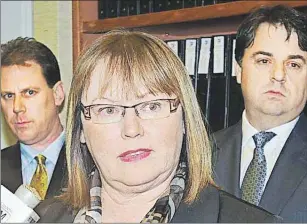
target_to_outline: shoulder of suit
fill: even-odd
[[[225,136],[228,136],[235,133],[236,132],[238,131],[236,130],[241,130],[242,128],[242,123],[240,120],[239,122],[229,127],[218,131],[214,133],[213,134],[214,137],[218,139]]]
[[[232,141],[236,138],[241,135],[242,131],[242,122],[240,121],[234,125],[224,129],[218,131],[214,133],[210,136],[210,139],[214,147],[214,148],[218,148],[222,145],[223,145],[227,142]]]
[[[20,147],[19,143],[17,143],[15,144],[10,146],[3,149],[1,149],[1,159],[3,159],[10,156],[11,155],[16,153],[20,148]]]
[[[282,221],[281,217],[280,217],[269,212],[259,207],[244,201],[224,191],[220,190],[219,189],[220,201],[220,215],[219,220],[221,222],[231,222],[232,219],[235,222],[260,222],[258,223],[266,222],[271,223],[280,222]]]

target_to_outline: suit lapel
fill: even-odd
[[[236,197],[240,197],[240,189],[239,185],[240,175],[241,148],[242,136],[242,123],[241,121],[234,126],[229,131],[229,132],[225,134],[220,138],[218,138],[217,142],[218,151],[216,167],[214,170],[214,174],[216,182],[222,186],[223,186],[223,190],[235,195]]]
[[[60,152],[55,168],[49,185],[46,198],[49,198],[59,194],[60,192],[61,194],[61,189],[63,186],[64,182],[66,179],[66,160],[65,155],[66,157],[65,150],[65,146],[64,144]]]
[[[14,193],[16,191],[19,186],[23,184],[22,174],[21,159],[20,144],[18,143],[5,150],[1,156],[1,162],[2,160],[1,169],[2,167],[1,174],[1,183],[11,191]]]
[[[280,214],[280,213],[287,203],[287,202],[291,197],[296,190],[301,181],[307,174],[307,134],[306,130],[307,124],[307,119],[302,115],[289,137],[275,165],[270,177],[259,205],[264,208],[275,214]]]

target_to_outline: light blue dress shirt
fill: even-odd
[[[35,171],[37,166],[37,162],[34,158],[39,154],[45,155],[46,159],[46,166],[48,177],[48,187],[59,155],[65,140],[65,132],[63,131],[57,139],[48,146],[45,150],[41,151],[40,152],[34,149],[29,146],[22,143],[20,143],[21,155],[22,174],[23,180],[23,184],[29,185],[31,183],[32,177]]]

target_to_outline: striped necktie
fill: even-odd
[[[46,159],[46,157],[40,154],[34,158],[37,162],[37,166],[31,181],[30,186],[36,189],[41,198],[44,199],[47,191],[48,185],[48,176],[46,167],[45,163]]]
[[[261,199],[264,189],[266,177],[267,169],[267,164],[266,159],[264,153],[264,148],[265,144],[271,140],[276,134],[272,132],[266,132],[262,131],[254,135],[253,137],[256,147],[254,150],[254,155],[252,160],[247,170],[243,180],[241,189],[242,191],[242,199],[256,205],[258,205]]]

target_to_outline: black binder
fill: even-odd
[[[136,15],[137,13],[137,0],[120,0],[119,3],[119,16],[125,16]]]
[[[183,2],[185,1],[181,0],[165,0],[167,1],[166,10],[173,10],[180,9],[184,7],[183,4],[184,4]]]
[[[209,72],[208,87],[210,92],[209,107],[209,116],[208,118],[211,129],[214,132],[223,129],[225,126],[225,111],[226,93],[226,89],[225,66],[226,68],[225,60],[226,44],[226,40],[225,42],[226,37],[221,35],[222,36],[215,36],[212,38],[213,42],[212,54],[213,60],[212,71]],[[211,73],[211,78],[210,76]]]
[[[201,6],[205,5],[205,0],[184,0],[183,4],[184,8],[189,8],[194,7]]]
[[[217,4],[231,2],[235,0],[214,0],[214,4]]]
[[[128,16],[128,10],[129,0],[123,0],[119,1],[119,16]]]
[[[214,0],[202,0],[201,2],[201,6],[203,6],[215,4]]]
[[[184,64],[185,55],[184,57],[185,45],[185,40],[170,40],[166,41],[167,44],[180,59]]]
[[[98,18],[101,19],[107,18],[106,9],[107,11],[107,6],[106,2],[107,4],[106,0],[98,0]]]
[[[189,75],[190,75],[193,85],[195,91],[197,91],[197,76],[196,78],[197,71],[196,73],[197,66],[196,62],[198,58],[198,53],[197,55],[198,49],[198,43],[197,39],[186,39],[185,42],[185,55],[184,53],[185,58],[184,63]]]
[[[139,1],[135,0],[130,0],[128,4],[128,16],[133,15],[134,15],[138,14],[137,7],[138,9],[137,4],[138,6],[137,2]]]
[[[153,0],[137,0],[137,14],[145,14],[153,12]]]
[[[156,12],[166,11],[167,9],[167,1],[165,0],[154,0],[153,5],[153,11]]]
[[[229,91],[228,96],[229,96],[228,117],[228,126],[234,125],[236,123],[241,119],[243,110],[244,110],[244,101],[242,93],[241,86],[237,83],[236,79],[235,68],[235,54],[236,36],[234,35],[230,35],[231,42],[230,53],[232,54],[231,59],[231,72],[229,75]]]
[[[118,17],[120,14],[120,0],[103,0],[107,3],[105,3],[106,8],[105,13],[106,11],[106,18],[111,18]]]
[[[203,37],[199,39],[200,45],[198,53],[199,54],[198,67],[198,77],[197,94],[197,98],[203,114],[204,115],[205,123],[207,123],[208,122],[207,117],[209,116],[209,112],[208,107],[210,93],[209,95],[208,92],[209,91],[208,84],[209,68],[210,62],[211,46],[212,38],[210,37]],[[211,65],[212,63],[212,58],[211,60]]]

